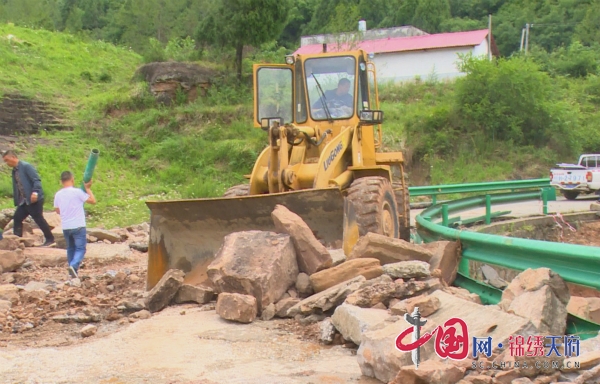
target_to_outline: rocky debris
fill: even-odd
[[[26,258],[33,261],[37,266],[42,267],[67,267],[67,260],[66,251],[62,249],[46,248],[28,248],[23,252]]]
[[[257,300],[254,296],[238,294],[239,293],[227,293],[225,292],[218,295],[216,306],[216,311],[219,316],[224,319],[244,323],[250,323],[254,321],[257,315]]]
[[[463,379],[457,382],[457,384],[494,384],[494,380],[491,376],[481,375],[469,375],[471,376],[467,376]]]
[[[94,228],[90,228],[92,229],[87,229],[87,233],[88,235],[96,238],[100,241],[106,240],[110,242],[111,244],[121,242],[121,236],[118,234],[114,232],[106,230]]]
[[[17,249],[20,249],[20,245],[17,237],[11,238],[4,235],[3,239],[1,240],[0,241],[0,250],[7,251],[13,251]]]
[[[438,361],[426,361],[419,365],[418,370],[414,365],[403,367],[389,384],[418,384],[425,383],[448,384],[454,384],[460,381],[463,377],[465,373],[465,369],[460,368],[447,362],[445,363]]]
[[[183,284],[178,290],[174,298],[174,302],[179,304],[189,302],[194,302],[200,304],[204,304],[208,303],[214,299],[215,293],[211,288],[199,286],[195,286],[187,284]]]
[[[166,272],[157,284],[152,289],[148,294],[145,303],[146,306],[150,312],[156,312],[161,310],[167,306],[172,300],[183,283],[184,273],[180,270],[173,269]]]
[[[333,343],[336,333],[336,329],[333,324],[331,318],[327,318],[319,323],[319,327],[320,331],[319,341],[327,345]]]
[[[129,244],[129,246],[130,248],[140,252],[144,253],[148,252],[148,247],[149,249],[148,242],[133,242]]]
[[[516,276],[503,292],[501,301],[499,305],[503,310],[531,320],[540,333],[554,335],[563,335],[565,332],[568,312],[566,307],[570,299],[568,287],[560,276],[547,268],[528,269]]]
[[[275,306],[276,314],[274,314],[278,317],[283,318],[288,317],[288,313],[289,309],[298,304],[300,301],[299,299],[295,298],[288,297],[277,302]]]
[[[372,279],[379,276],[384,272],[378,259],[362,258],[360,259],[349,260],[337,266],[316,273],[310,276],[310,282],[315,292],[321,292],[333,286],[358,276],[362,276],[366,279]]]
[[[333,250],[329,250],[330,255],[332,259],[332,267],[334,267],[346,261],[347,259],[345,254],[344,253],[343,249],[331,249]]]
[[[0,251],[0,271],[7,272],[15,272],[24,264],[26,260],[22,250],[21,249],[17,249],[13,251]]]
[[[314,292],[311,284],[309,275],[305,273],[299,273],[298,277],[297,278],[295,286],[298,293],[305,296],[309,296],[313,294]]]
[[[448,241],[439,241],[435,242],[422,244],[421,247],[433,253],[433,257],[429,261],[431,273],[435,270],[440,270],[441,274],[440,278],[448,285],[451,285],[454,281],[457,275],[461,252],[459,242],[455,241],[452,242]]]
[[[413,244],[400,239],[396,239],[371,232],[359,239],[348,258],[349,261],[354,259],[363,258],[374,258],[379,260],[382,265],[394,263],[402,261],[418,260],[422,261],[429,262],[433,256],[432,252],[419,245]]]
[[[12,306],[12,302],[8,300],[0,300],[0,314],[8,312],[11,308]]]
[[[400,302],[389,309],[393,315],[403,316],[407,313],[411,314],[416,306],[423,317],[428,317],[437,311],[441,306],[440,300],[436,297],[428,295],[422,295],[416,297],[407,299]]]
[[[521,317],[488,307],[482,306],[446,293],[441,290],[437,290],[429,295],[438,299],[441,304],[440,308],[427,318],[427,323],[422,327],[421,334],[432,331],[439,325],[445,330],[444,322],[452,318],[461,318],[467,325],[470,340],[468,350],[472,351],[472,337],[493,337],[495,346],[491,352],[500,353],[497,343],[507,344],[510,336],[521,335],[525,337],[534,335],[537,331],[530,321]],[[382,328],[365,332],[360,346],[357,352],[358,360],[363,375],[376,378],[384,382],[388,382],[395,378],[402,367],[413,365],[410,353],[404,353],[390,346],[395,345],[397,336],[411,326],[403,319],[394,323],[390,323]],[[421,362],[425,361],[435,357],[434,344],[432,340],[421,347]],[[406,344],[411,343],[411,335],[407,335],[402,341]]]
[[[389,304],[390,300],[394,298],[401,299],[406,293],[403,281],[400,281],[398,284],[392,281],[390,277],[386,275],[382,275],[381,277],[363,283],[359,289],[351,294],[346,298],[345,302],[352,305],[364,308],[371,308],[379,304],[383,304],[386,309]]]
[[[151,318],[152,316],[151,312],[147,310],[141,310],[136,312],[135,312],[130,315],[131,318],[140,319],[138,320],[143,320]]]
[[[51,318],[57,322],[66,324],[71,323],[83,323],[100,322],[102,318],[100,314],[96,312],[88,310],[86,310],[82,313],[70,314],[57,315]]]
[[[252,295],[257,299],[258,313],[261,313],[263,308],[276,301],[295,283],[299,272],[294,248],[289,235],[278,234],[273,232],[248,231],[233,233],[226,236],[223,244],[217,254],[215,259],[208,267],[207,274],[216,287],[218,292],[238,293]]]
[[[93,336],[97,331],[97,327],[93,325],[89,324],[82,328],[80,332],[81,336],[85,338],[88,337]]]
[[[12,302],[14,305],[18,300],[19,298],[18,289],[15,285],[11,284],[3,284],[1,285],[0,286],[0,300],[4,300]]]
[[[271,215],[277,232],[288,234],[292,239],[296,252],[298,267],[300,272],[303,272],[310,276],[314,273],[332,266],[332,259],[325,246],[318,241],[311,230],[301,217],[281,205],[277,205]]]
[[[597,384],[600,380],[600,365],[599,365],[585,372],[584,372],[573,381],[573,383],[578,384]]]
[[[587,370],[599,365],[600,365],[600,350],[590,352],[582,353],[578,356],[569,357],[564,360],[564,366],[563,371],[568,371]],[[576,368],[577,361],[579,364],[579,368]]]
[[[275,304],[272,303],[263,309],[261,316],[261,320],[266,321],[268,321],[274,318],[276,313],[276,309]]]
[[[309,297],[301,301],[289,309],[287,313],[287,317],[293,317],[299,314],[305,315],[309,315],[317,311],[321,313],[329,310],[342,304],[349,294],[359,289],[362,282],[366,281],[365,277],[361,275],[355,277],[352,279],[345,281]]]
[[[567,308],[568,312],[588,320],[596,323],[600,323],[600,298],[592,297],[587,298],[575,296],[571,296]]]
[[[518,377],[525,377],[534,378],[539,375],[551,375],[558,371],[563,364],[565,358],[563,355],[559,356],[527,356],[527,353],[522,356],[511,356],[511,352],[510,349],[506,349],[493,360],[496,366],[501,366],[503,362],[505,365],[505,370],[513,370],[517,372]]]
[[[130,247],[126,244],[113,244],[97,243],[87,244],[86,250],[85,261],[92,262],[98,265],[103,265],[123,261],[131,261],[132,253]]]
[[[431,276],[430,267],[428,263],[421,261],[403,261],[405,262],[400,262],[383,265],[383,273],[388,275],[394,279],[409,279],[414,278],[419,279],[426,278]]]
[[[482,303],[481,299],[477,294],[471,293],[467,290],[463,288],[448,286],[450,287],[444,287],[443,290],[445,292],[451,294],[460,298],[466,300],[479,304],[483,304]]]
[[[600,332],[599,335],[595,337],[584,340],[580,342],[580,353],[582,354],[593,351],[600,350]]]
[[[345,303],[335,309],[334,313],[331,319],[335,327],[341,334],[345,340],[350,340],[357,345],[360,345],[362,336],[366,331],[371,330],[386,323],[385,322],[390,316],[387,310],[367,308],[362,308]]]
[[[480,268],[484,278],[484,282],[494,287],[499,289],[503,289],[507,287],[508,283],[500,277],[498,273],[495,269],[488,265],[482,265]]]

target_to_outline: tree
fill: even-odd
[[[435,33],[440,31],[440,26],[443,21],[450,18],[450,5],[448,0],[420,0],[416,8],[413,19],[413,24],[417,27],[429,33]]]
[[[236,52],[235,63],[238,79],[242,79],[242,58],[244,46],[248,45],[256,47],[270,40],[277,38],[284,28],[290,6],[289,0],[221,0],[216,2],[208,10],[208,15],[201,23],[197,36],[197,40],[234,48]]]

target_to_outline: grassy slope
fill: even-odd
[[[64,34],[32,30],[0,24],[0,93],[16,92],[56,103],[63,107],[74,131],[43,133],[36,143],[20,139],[18,147],[24,160],[30,161],[38,168],[47,196],[46,209],[51,209],[52,196],[60,188],[58,178],[62,170],[69,169],[81,176],[91,148],[100,148],[101,154],[94,178],[96,183],[94,188],[99,204],[88,208],[92,225],[125,225],[147,219],[149,211],[143,202],[147,199],[218,196],[229,186],[242,181],[262,146],[265,138],[246,124],[251,110],[250,105],[217,107],[198,103],[172,108],[162,108],[155,105],[141,89],[140,85],[129,82],[142,59],[137,54],[102,42],[86,41]],[[0,207],[12,207],[10,172],[3,164],[0,173]],[[131,106],[145,104],[145,109],[132,111]],[[116,111],[113,118],[105,112],[110,109]],[[111,81],[100,82],[101,76]],[[7,37],[13,35],[12,42]]]

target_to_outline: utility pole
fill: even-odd
[[[492,16],[493,15],[489,14],[488,27],[488,57],[489,61],[492,61]]]
[[[525,53],[526,55],[528,51],[529,33],[529,23],[526,23],[525,28]]]
[[[522,31],[520,45],[520,52],[522,52],[523,51],[525,35],[525,28],[522,28]]]

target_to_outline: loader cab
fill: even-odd
[[[300,125],[333,127],[364,122],[371,114],[362,114],[363,111],[378,110],[378,105],[374,65],[368,61],[365,53],[361,51],[330,53],[307,55],[291,55],[286,57],[286,64],[254,65],[254,126],[267,130],[272,122],[289,123]],[[375,120],[375,125],[381,122]]]

